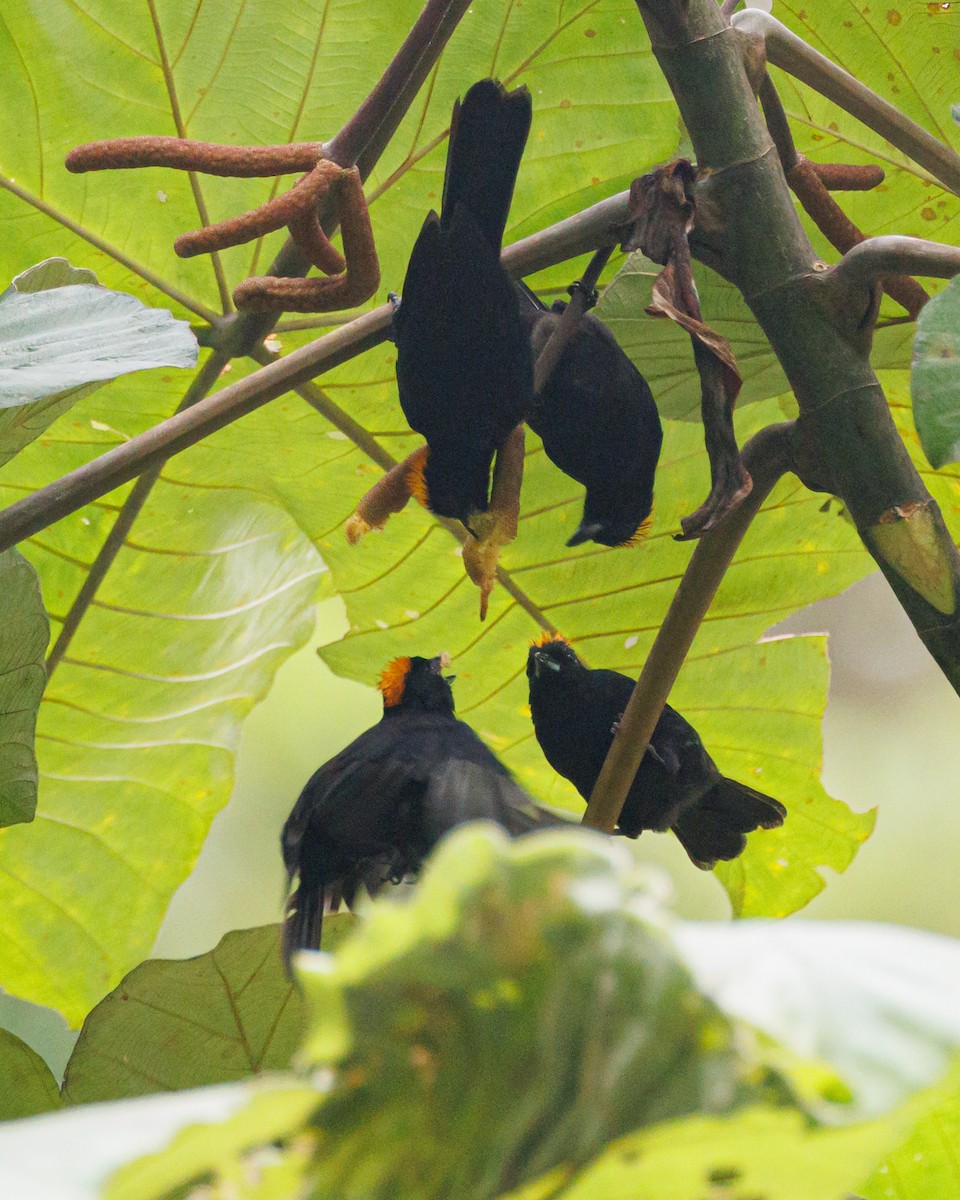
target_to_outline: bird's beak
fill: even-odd
[[[443,652],[430,660],[430,665],[433,672],[439,675],[442,671],[450,666],[451,662],[451,658],[448,652]],[[457,676],[444,677],[451,683]]]
[[[603,526],[598,522],[589,522],[583,521],[566,543],[567,547],[575,547],[587,541],[593,540],[603,530]]]
[[[561,669],[560,665],[550,657],[544,654],[538,649],[534,648],[533,655],[534,673],[535,677],[539,677],[542,667],[546,667],[559,672]]]

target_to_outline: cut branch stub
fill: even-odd
[[[254,277],[241,283],[234,292],[234,301],[241,310],[323,312],[359,305],[371,297],[379,284],[379,266],[360,175],[356,168],[344,168],[323,157],[323,143],[299,143],[286,146],[236,147],[169,137],[143,137],[106,140],[75,148],[66,158],[67,169],[76,173],[94,170],[161,166],[231,177],[265,177],[297,171],[306,171],[292,188],[253,210],[177,238],[173,248],[180,257],[190,257],[249,242],[285,227],[307,260],[329,277],[322,279],[292,279],[270,276]],[[329,199],[336,199],[344,246],[343,256],[334,248],[321,227],[317,207]]]
[[[750,493],[752,481],[743,464],[735,438],[732,412],[742,381],[730,343],[704,323],[693,277],[688,237],[694,225],[696,213],[693,192],[696,173],[690,161],[682,159],[634,181],[630,192],[633,224],[624,241],[624,249],[639,249],[649,258],[665,266],[653,286],[653,299],[646,312],[673,320],[689,333],[701,382],[701,405],[705,442],[711,466],[711,490],[705,502],[691,515],[681,519],[681,541],[701,536]]]

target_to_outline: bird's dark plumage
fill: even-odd
[[[626,545],[642,535],[641,530],[652,509],[654,477],[662,443],[662,431],[658,411],[648,384],[604,324],[587,312],[563,352],[528,417],[528,424],[541,438],[548,457],[560,470],[587,487],[581,524],[567,544],[573,546],[589,540],[608,546]],[[530,334],[533,356],[537,357],[559,321],[566,305],[558,301],[548,310],[526,286],[520,284],[521,316]]]
[[[735,858],[746,846],[745,835],[755,829],[781,826],[787,810],[776,800],[721,774],[692,726],[668,704],[663,711],[624,804],[618,826],[621,833],[635,838],[644,829],[663,831],[672,828],[692,861],[699,867],[709,870],[717,861]],[[617,671],[586,669],[566,641],[558,638],[530,647],[527,664],[531,711],[538,741],[550,765],[573,784],[584,798],[589,798],[635,682]]]
[[[526,87],[508,91],[490,78],[474,84],[453,111],[441,213],[428,215],[411,254],[400,303],[393,317],[400,402],[409,425],[426,438],[429,448],[423,478],[426,503],[433,512],[469,523],[470,513],[486,511],[493,453],[513,428],[524,419],[532,401],[532,367],[528,337],[520,321],[518,297],[500,263],[501,241],[533,112]]]
[[[429,659],[416,657],[393,660],[381,677],[384,717],[313,774],[305,786],[284,826],[281,842],[284,861],[291,880],[297,878],[297,888],[290,901],[283,937],[286,959],[297,949],[319,947],[324,909],[352,903],[361,886],[374,893],[387,881],[397,882],[417,870],[437,841],[452,828],[471,819],[493,820],[513,836],[564,822],[536,805],[470,727],[456,718],[450,682],[442,676],[446,656]]]

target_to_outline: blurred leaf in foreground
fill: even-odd
[[[936,469],[960,459],[960,279],[954,279],[941,294],[932,298],[919,314],[913,353],[911,384],[914,418],[923,449],[931,465]]]
[[[614,1137],[638,1127],[689,1112],[723,1112],[759,1095],[758,1073],[734,1043],[734,1028],[716,1006],[697,991],[665,934],[645,919],[642,883],[631,848],[583,831],[553,831],[509,842],[491,826],[477,824],[458,830],[441,845],[408,903],[385,900],[371,906],[368,919],[334,957],[301,955],[302,979],[313,1014],[304,1056],[312,1063],[335,1068],[334,1086],[315,1118],[320,1134],[316,1162],[318,1194],[344,1200],[451,1195],[470,1200],[514,1189],[562,1164],[586,1163]]]
[[[15,548],[0,553],[0,826],[32,821],[37,799],[38,773],[34,744],[37,715],[46,680],[44,660],[49,634],[49,625],[35,569]]]

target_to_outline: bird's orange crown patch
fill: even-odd
[[[619,544],[618,548],[623,547],[634,547],[640,545],[649,537],[653,522],[652,512],[640,525],[634,533],[625,541]]]
[[[553,643],[558,643],[569,644],[569,639],[557,631],[552,632],[546,631],[537,638],[531,644],[535,646],[541,646]]]
[[[409,463],[406,474],[406,479],[410,494],[425,508],[429,508],[428,499],[428,490],[425,478],[425,469],[429,453],[429,448],[424,446],[410,456]]]
[[[411,659],[405,656],[393,659],[384,668],[379,677],[377,685],[383,696],[385,707],[392,707],[398,705],[402,699],[407,677],[411,666]]]

